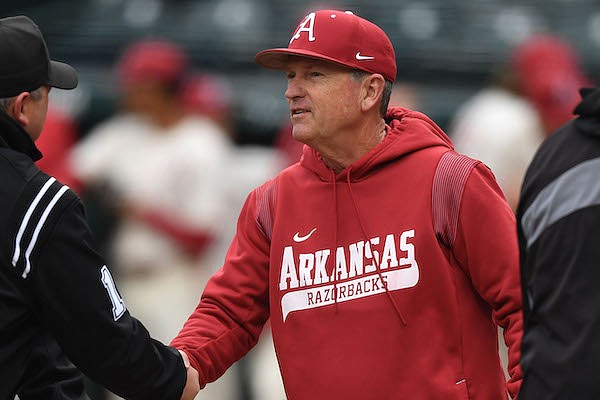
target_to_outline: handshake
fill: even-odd
[[[185,352],[179,350],[184,362],[185,368],[186,366],[187,376],[186,384],[182,395],[181,400],[193,400],[196,396],[200,389],[198,372],[192,367],[189,361],[189,358]]]

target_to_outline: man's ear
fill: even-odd
[[[14,98],[14,99],[8,110],[10,115],[22,126],[24,127],[28,126],[29,122],[28,115],[25,108],[29,106],[26,101],[30,94],[29,92],[23,92]]]
[[[378,74],[372,74],[363,79],[363,90],[364,88],[363,97],[361,100],[361,107],[363,112],[367,111],[372,108],[376,107],[378,111],[385,85],[385,80],[382,75]]]

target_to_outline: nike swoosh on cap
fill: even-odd
[[[360,54],[360,51],[356,53],[355,58],[358,60],[374,60],[374,57],[372,56],[365,56]]]

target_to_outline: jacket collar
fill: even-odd
[[[600,135],[599,124],[600,126],[600,89],[591,89],[586,88],[581,90],[582,101],[577,106],[573,113],[580,116],[573,122],[580,132],[586,135],[599,139]]]
[[[577,106],[574,111],[574,113],[585,117],[593,117],[597,118],[600,117],[600,89],[594,88],[582,88],[580,92],[582,100]]]
[[[6,114],[5,112],[0,110],[0,147],[6,147],[25,154],[30,157],[34,162],[42,158],[42,154],[36,147],[34,142],[24,129],[13,119]]]

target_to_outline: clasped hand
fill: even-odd
[[[185,352],[179,350],[184,362],[185,368],[186,366],[187,376],[186,384],[182,395],[181,400],[193,400],[196,396],[200,389],[198,372],[192,367],[190,363],[189,358]]]

